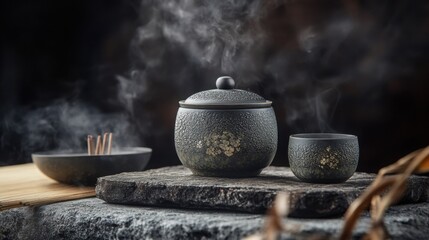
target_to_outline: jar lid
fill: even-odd
[[[266,100],[262,97],[254,93],[247,91],[238,89],[234,89],[235,85],[235,81],[231,77],[227,76],[223,76],[216,80],[216,85],[217,89],[215,89],[199,92],[192,95],[183,101],[179,101],[179,106],[186,108],[213,109],[233,109],[256,108],[264,108],[271,107],[272,102]]]

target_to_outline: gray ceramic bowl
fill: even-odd
[[[150,158],[152,150],[150,148],[137,147],[133,148],[122,148],[113,151],[111,155],[92,155],[90,156],[85,153],[78,153],[53,151],[36,153],[32,154],[33,161],[38,168],[42,172],[47,176],[59,182],[77,185],[95,185],[97,178],[100,177],[125,172],[140,171],[144,169]]]
[[[356,170],[358,164],[359,150],[358,140],[356,136],[344,134],[324,133],[307,133],[305,134],[299,134],[291,135],[289,141],[288,155],[290,167],[295,176],[304,182],[319,183],[338,183],[343,182],[350,178]]]

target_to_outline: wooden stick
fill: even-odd
[[[102,142],[101,146],[101,150],[100,154],[103,154],[101,155],[105,154],[105,148],[106,146],[108,133],[104,133]]]
[[[111,152],[112,144],[112,140],[113,136],[112,133],[109,133],[109,138],[108,147],[107,154],[109,154],[110,156]]]
[[[94,144],[92,135],[88,135],[87,139],[88,151],[88,155],[93,155],[94,153]]]
[[[100,154],[101,141],[101,137],[99,134],[97,137],[95,152],[96,155]]]

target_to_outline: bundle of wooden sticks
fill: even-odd
[[[97,137],[96,143],[94,148],[94,139],[92,135],[88,135],[87,139],[88,149],[88,155],[98,155],[111,154],[112,142],[112,137],[113,137],[112,133],[104,133],[103,137],[102,139],[100,134]],[[107,144],[107,149],[106,147]]]

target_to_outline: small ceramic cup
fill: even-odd
[[[337,183],[344,182],[352,176],[356,170],[358,164],[359,154],[359,147],[357,137],[353,135],[330,133],[307,133],[291,135],[289,139],[288,155],[290,167],[295,176],[304,182],[317,183]]]

